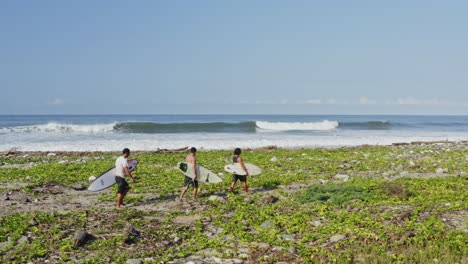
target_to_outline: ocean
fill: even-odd
[[[468,140],[468,116],[394,116],[362,115],[358,116],[346,115],[0,115],[0,151],[6,151],[14,148],[20,151],[119,151],[126,147],[135,150],[175,149],[194,146],[198,148],[211,149],[256,148],[268,146],[275,146],[285,148],[314,148],[323,147],[327,148],[364,145],[388,145],[399,142],[447,140],[451,141]]]

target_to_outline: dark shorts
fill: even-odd
[[[130,188],[127,182],[124,178],[117,176],[116,175],[115,179],[118,185],[118,189],[117,193],[123,194],[127,192]]]
[[[184,187],[189,187],[191,184],[194,188],[198,188],[198,180],[194,180],[191,178],[187,176],[185,176],[184,183]]]
[[[234,174],[232,178],[232,182],[236,183],[238,179],[239,180],[242,182],[246,182],[247,178],[247,176],[245,175],[238,175]]]

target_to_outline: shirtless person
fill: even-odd
[[[196,168],[196,153],[197,149],[194,147],[192,147],[189,154],[186,156],[185,160],[187,164],[191,164],[193,169],[192,176],[193,174],[193,179],[185,175],[184,186],[181,192],[179,199],[180,203],[182,200],[184,195],[190,186],[191,185],[192,185],[194,189],[193,194],[193,199],[196,199],[198,187],[198,184]]]
[[[238,179],[239,180],[242,182],[244,191],[247,193],[248,192],[247,177],[249,174],[245,166],[243,161],[240,156],[241,152],[241,148],[237,148],[234,150],[233,163],[239,163],[242,169],[245,171],[246,175],[241,175],[233,174],[232,181],[230,187],[231,192],[234,192],[234,187]]]

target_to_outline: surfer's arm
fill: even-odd
[[[132,181],[135,182],[135,179],[129,170],[127,166],[125,167],[124,168],[126,175],[127,175],[132,178]]]
[[[238,163],[239,163],[244,171],[245,171],[247,177],[248,175],[249,177],[249,173],[244,164],[244,163],[240,157],[238,159]]]

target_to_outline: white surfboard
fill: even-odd
[[[88,188],[89,191],[98,191],[103,190],[110,187],[116,183],[115,178],[115,167],[113,167],[99,176],[96,180],[92,182],[90,186]],[[130,160],[129,162],[128,160],[128,165],[129,171],[132,171],[136,169],[138,162],[137,160]]]
[[[219,177],[213,172],[197,164],[196,166],[197,180],[202,183],[219,183],[223,180]],[[184,162],[180,162],[177,164],[177,168],[185,175],[191,178],[193,178],[193,165],[189,163]]]
[[[244,171],[239,163],[233,163],[225,166],[224,168],[227,172],[239,175],[246,175],[245,171]],[[253,176],[254,175],[258,175],[262,173],[262,171],[258,166],[248,163],[244,163],[245,166],[249,174],[249,175]]]

